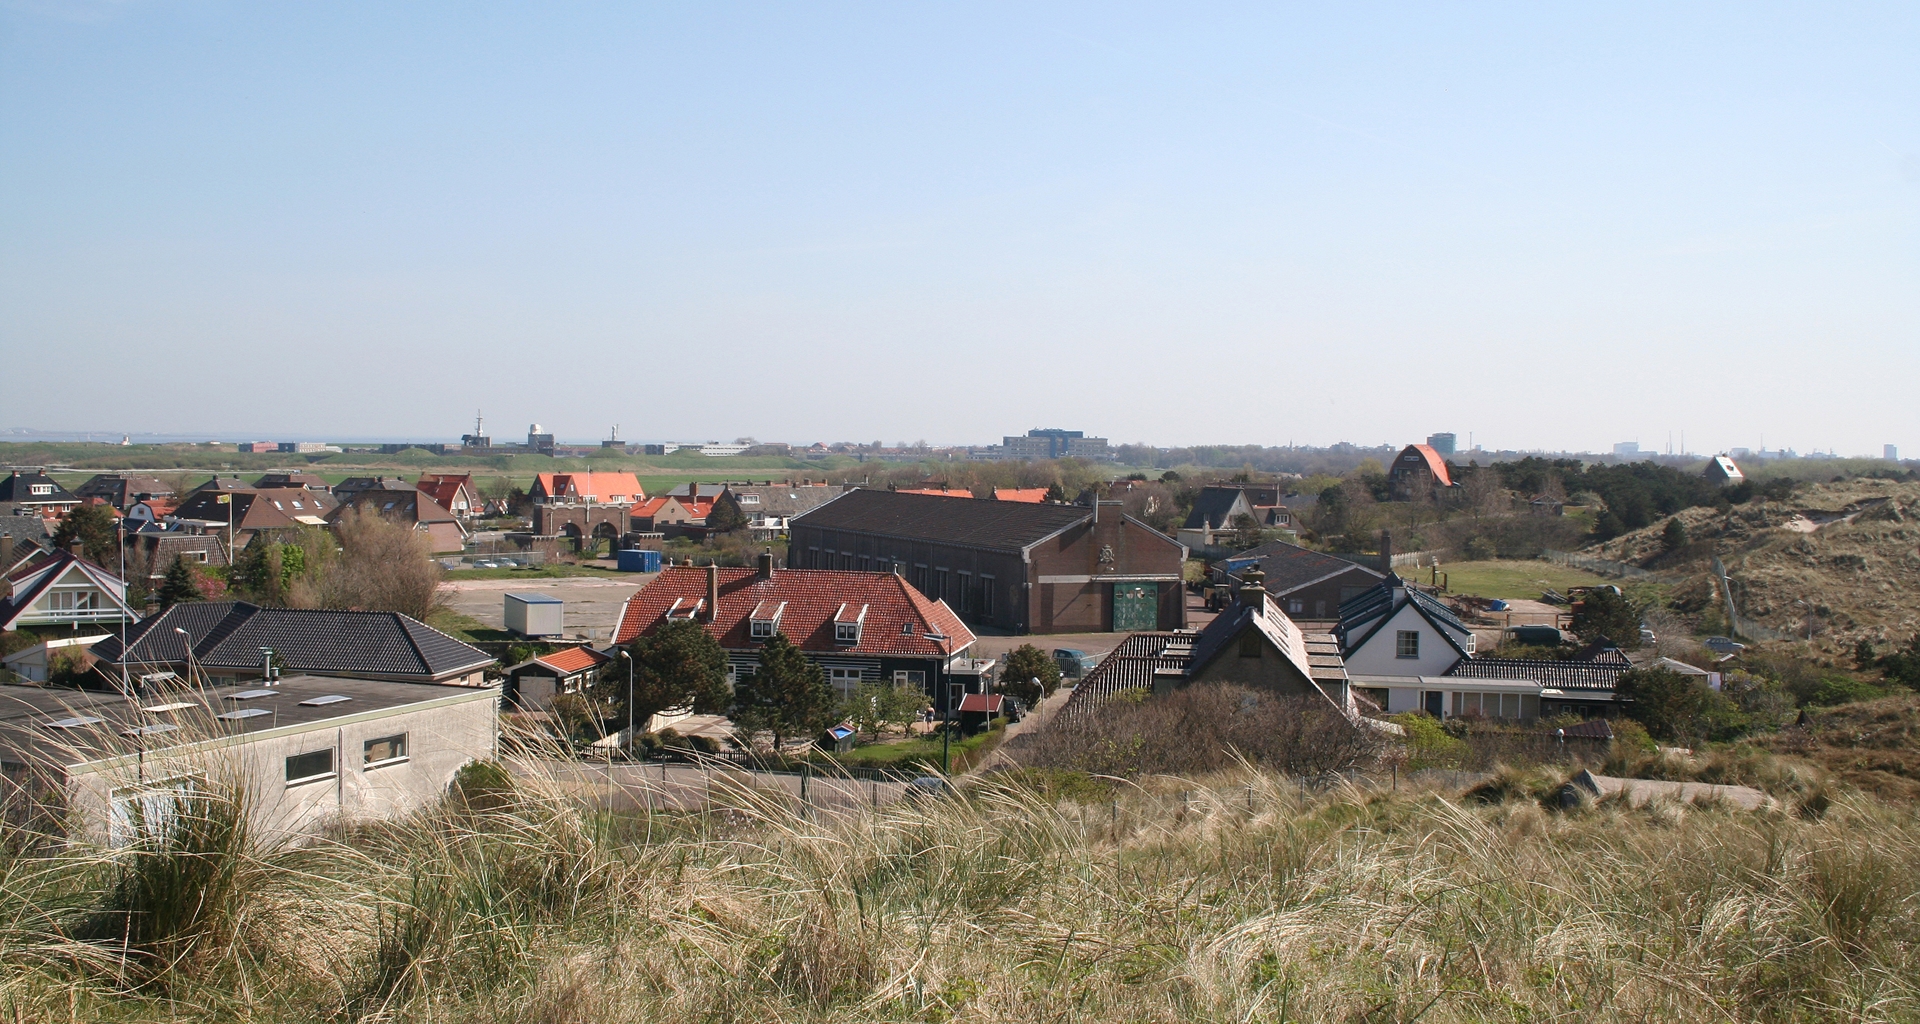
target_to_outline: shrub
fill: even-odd
[[[1134,703],[1108,701],[1067,722],[1058,721],[1023,749],[1022,762],[1032,766],[1122,776],[1211,771],[1231,767],[1241,758],[1294,775],[1347,770],[1373,761],[1383,746],[1373,734],[1351,724],[1331,705],[1319,697],[1287,697],[1234,685],[1199,684]]]

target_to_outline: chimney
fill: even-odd
[[[1381,571],[1387,573],[1392,572],[1393,545],[1392,536],[1390,530],[1383,530],[1379,546],[1381,562]]]
[[[84,550],[84,544],[82,540],[76,537],[68,546],[70,553],[76,558],[82,558]]]
[[[717,611],[719,591],[718,572],[717,562],[710,560],[707,570],[707,621],[711,623],[717,621]]]
[[[774,559],[770,550],[760,553],[757,557],[758,578],[764,581],[773,579]]]
[[[1242,583],[1238,593],[1239,604],[1261,611],[1268,596],[1264,587],[1264,573],[1257,566],[1242,573]]]

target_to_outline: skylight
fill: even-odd
[[[97,717],[83,716],[76,716],[53,721],[47,723],[48,727],[59,729],[75,729],[102,723],[103,719]]]
[[[277,695],[279,691],[268,689],[251,689],[227,695],[229,700],[248,700]]]
[[[336,694],[316,697],[298,702],[302,706],[324,706],[352,700],[349,696]]]
[[[196,703],[188,702],[173,702],[144,707],[142,710],[148,713],[167,713],[197,707]]]
[[[220,714],[215,717],[221,720],[241,720],[272,714],[268,709],[252,708],[232,711]]]
[[[179,726],[168,723],[157,723],[144,726],[139,726],[122,730],[121,735],[130,737],[161,734],[178,730]]]

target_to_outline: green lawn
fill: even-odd
[[[1440,568],[1450,593],[1490,598],[1538,600],[1546,587],[1563,593],[1570,587],[1603,584],[1616,582],[1592,573],[1543,561],[1492,560],[1443,564]],[[1420,571],[1413,578],[1422,583],[1432,581],[1431,571]]]
[[[904,767],[915,762],[936,769],[941,762],[942,746],[940,739],[924,737],[861,745],[844,754],[835,755],[835,760],[850,766],[880,768]],[[995,748],[1005,734],[1003,726],[951,743],[950,755],[953,771],[962,771],[974,760]]]

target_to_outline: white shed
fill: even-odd
[[[564,600],[550,595],[539,593],[509,593],[504,595],[504,623],[507,630],[529,637],[560,635],[564,633]]]

